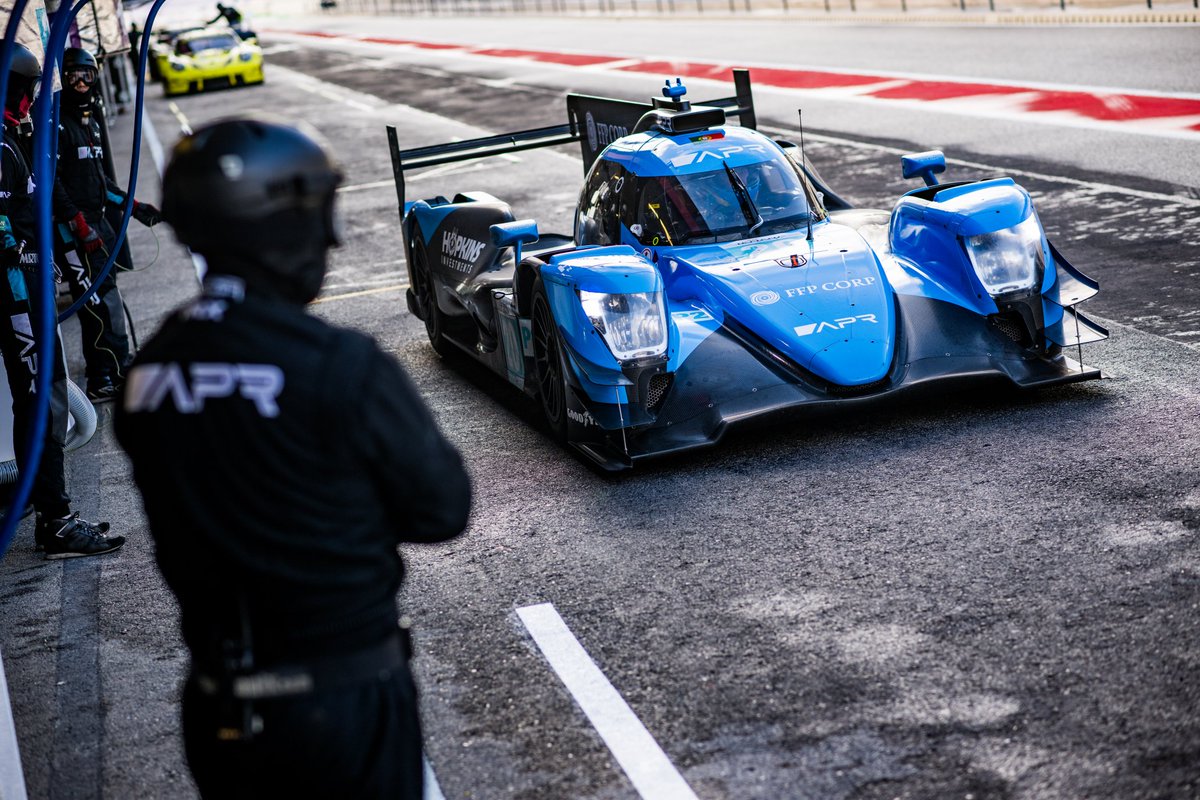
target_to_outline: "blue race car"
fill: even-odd
[[[1036,387],[1100,378],[1100,372],[1068,356],[1066,350],[1105,338],[1108,332],[1073,308],[1097,292],[1097,284],[1072,267],[1047,240],[1028,193],[1009,178],[938,184],[946,159],[936,151],[902,157],[903,174],[927,184],[902,196],[891,211],[853,208],[830,190],[795,145],[757,132],[748,73],[735,70],[736,96],[692,106],[679,80],[648,104],[570,94],[567,125],[401,151],[393,127],[389,135],[403,224],[409,277],[408,308],[424,322],[433,348],[443,356],[470,354],[538,401],[553,436],[606,470],[625,470],[640,459],[715,444],[733,423],[785,411],[858,405],[932,384],[976,380]],[[404,202],[404,172],[410,169],[568,142],[580,142],[586,174],[572,236],[539,234],[534,220],[515,220],[508,204],[484,192]]]

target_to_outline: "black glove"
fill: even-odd
[[[101,247],[103,243],[99,234],[88,225],[82,212],[78,212],[67,224],[80,247],[88,254],[93,253]]]
[[[148,203],[141,202],[134,200],[132,215],[140,223],[149,227],[152,227],[162,221],[162,215],[160,210],[156,207]]]

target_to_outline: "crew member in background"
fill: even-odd
[[[108,522],[91,523],[71,513],[65,480],[64,447],[67,423],[65,375],[56,325],[50,365],[39,365],[35,345],[36,332],[40,330],[40,285],[33,192],[35,184],[25,154],[18,139],[18,124],[26,117],[35,97],[41,72],[38,60],[27,48],[15,43],[4,107],[4,132],[0,170],[0,262],[8,278],[0,281],[0,347],[13,400],[13,440],[17,454],[23,454],[33,425],[39,367],[52,369],[50,409],[42,455],[30,498],[37,514],[34,539],[38,548],[45,550],[47,560],[112,552],[124,544],[124,536],[107,537]]]
[[[61,93],[55,209],[68,246],[59,248],[59,268],[67,281],[72,297],[78,300],[93,283],[116,244],[116,235],[105,216],[106,204],[122,205],[130,198],[106,175],[100,125],[93,113],[98,76],[98,64],[91,52],[78,48],[66,48],[62,61],[63,89]],[[113,400],[123,381],[131,354],[122,298],[115,281],[118,267],[132,268],[130,264],[115,264],[92,297],[79,311],[88,397],[94,402]],[[133,200],[132,216],[144,225],[153,226],[161,220],[160,210],[149,204]]]
[[[338,243],[333,206],[341,176],[316,133],[263,116],[216,121],[177,143],[163,181],[163,213],[180,241],[205,258],[208,268],[201,296],[174,313],[136,358],[115,413],[115,432],[132,462],[164,578],[179,600],[182,634],[193,659],[183,702],[183,736],[190,769],[204,798],[279,797],[422,798],[421,738],[406,638],[398,626],[395,599],[404,572],[397,543],[447,540],[465,529],[470,505],[470,484],[457,451],[442,437],[413,385],[395,361],[362,333],[330,326],[305,310],[323,282],[328,248]]]
[[[216,16],[205,23],[209,25],[214,24],[222,19],[237,33],[240,38],[245,39],[256,38],[256,33],[244,27],[244,17],[235,7],[217,3],[218,12]]]

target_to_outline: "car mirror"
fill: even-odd
[[[905,180],[920,176],[928,187],[938,185],[938,180],[934,176],[945,171],[946,165],[945,157],[942,151],[935,150],[901,156],[902,174]]]
[[[533,243],[538,241],[539,235],[536,221],[531,218],[509,222],[490,225],[490,233],[493,244],[500,248],[512,246],[515,252],[515,260],[519,263],[521,259],[521,245],[525,243]]]

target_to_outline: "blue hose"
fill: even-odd
[[[57,125],[51,125],[51,114],[57,110],[57,100],[52,93],[54,66],[60,62],[70,24],[89,0],[80,0],[66,15],[60,12],[54,16],[46,49],[38,102],[34,107],[33,173],[36,183],[34,199],[37,220],[36,233],[39,263],[40,323],[35,335],[38,369],[35,392],[36,396],[32,428],[29,432],[25,455],[21,461],[20,478],[0,530],[0,560],[6,554],[13,540],[21,512],[28,502],[34,478],[42,456],[49,413],[55,323],[69,318],[93,295],[111,270],[127,230],[132,210],[140,157],[142,111],[144,99],[144,78],[153,21],[165,0],[155,0],[144,27],[140,54],[133,151],[127,202],[120,230],[109,258],[91,287],[56,320],[53,306],[52,197],[57,161]],[[13,47],[27,0],[15,0],[0,49],[0,99],[6,97]]]

